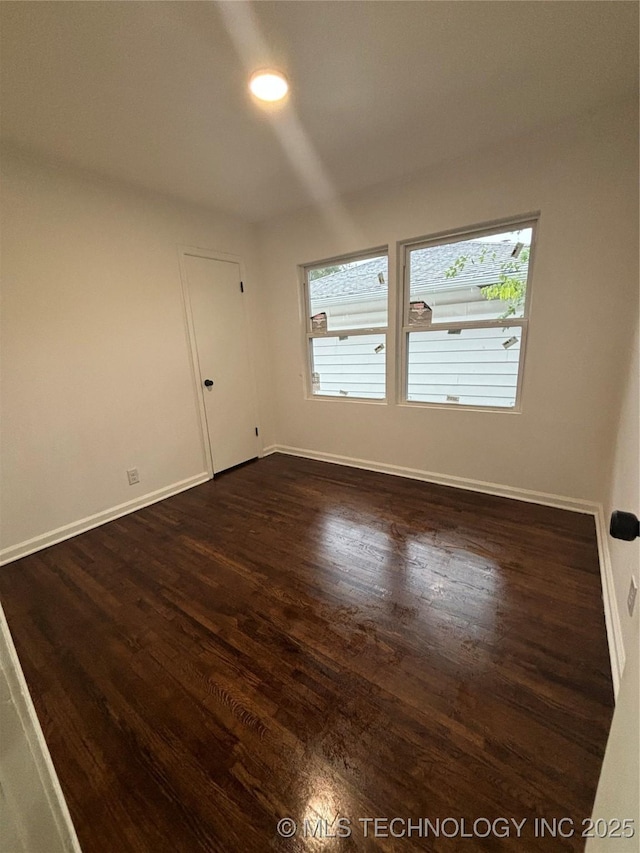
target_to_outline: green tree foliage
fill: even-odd
[[[526,267],[529,261],[530,247],[524,247],[516,258],[511,257],[501,262],[499,269],[497,283],[480,287],[484,298],[488,300],[500,300],[507,303],[507,308],[499,319],[504,319],[517,313],[524,305],[526,294]],[[473,265],[480,264],[488,260],[497,260],[497,253],[487,245],[475,259],[463,254],[455,259],[445,272],[445,277],[452,278],[460,274],[469,263]]]
[[[333,266],[330,266],[319,268],[312,269],[309,274],[309,280],[312,281],[340,271],[344,268],[344,265],[337,265]]]

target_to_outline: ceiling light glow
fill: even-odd
[[[289,89],[289,85],[284,75],[277,71],[271,70],[261,70],[252,75],[249,85],[251,92],[259,99],[265,101],[272,102],[280,100],[285,97]]]

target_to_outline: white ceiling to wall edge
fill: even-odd
[[[634,95],[638,78],[638,7],[635,3],[435,2],[236,2],[27,3],[6,1],[0,4],[2,24],[2,137],[8,147],[210,208],[232,212],[254,222],[310,204],[327,204],[347,193],[425,170],[430,166],[558,122],[603,104]],[[263,109],[254,104],[247,90],[248,75],[260,67],[279,67],[291,81],[292,91],[284,106]]]

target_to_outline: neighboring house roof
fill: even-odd
[[[452,243],[429,247],[411,252],[411,291],[441,291],[472,286],[483,287],[497,282],[503,262],[511,260],[516,242],[491,243],[478,241],[466,241],[461,243]],[[387,258],[383,257],[363,262],[310,282],[312,302],[350,296],[373,296],[387,292]],[[460,256],[465,256],[468,260],[462,271],[451,278],[444,274]],[[384,274],[384,283],[379,280],[379,274]]]

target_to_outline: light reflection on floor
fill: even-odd
[[[505,573],[492,553],[491,544],[461,534],[455,529],[415,531],[372,515],[370,519],[347,517],[344,512],[328,510],[315,520],[315,535],[321,539],[323,551],[329,557],[322,567],[327,573],[328,592],[339,592],[341,606],[358,609],[350,612],[353,622],[395,622],[399,631],[409,625],[425,645],[431,638],[471,648],[481,640],[490,643],[501,630],[498,625],[498,604],[504,597]],[[360,583],[357,587],[350,585],[350,566],[356,553],[366,551],[370,572],[370,583],[365,590]],[[478,666],[478,654],[472,654],[469,661]],[[358,576],[362,577],[362,564],[358,564]]]

